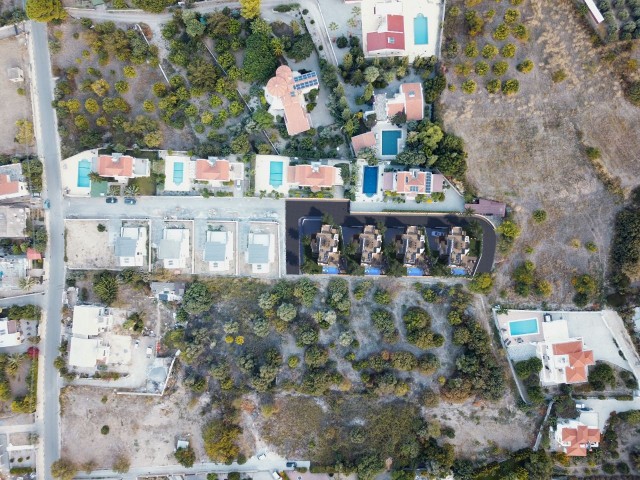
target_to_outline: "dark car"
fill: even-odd
[[[136,204],[136,200],[137,199],[128,197],[124,199],[124,203],[128,205],[134,205]]]
[[[118,199],[115,197],[107,197],[106,199],[106,203],[110,204],[114,204],[117,203]]]
[[[297,467],[297,463],[295,462],[287,462],[286,464],[286,468],[291,468],[295,469]]]

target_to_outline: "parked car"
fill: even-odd
[[[262,453],[257,456],[258,460],[264,460],[266,458],[266,454],[264,453]]]
[[[295,462],[287,462],[286,465],[287,468],[290,468],[295,469],[297,467],[297,463]]]
[[[282,478],[278,472],[277,471],[273,471],[272,474],[272,478],[275,480],[281,480]]]
[[[236,188],[239,190],[243,189],[242,188],[242,180],[236,180]]]
[[[115,197],[107,197],[106,199],[106,203],[110,204],[114,204],[117,203],[118,199]]]
[[[50,207],[50,203],[49,199],[46,199],[44,202],[44,207],[45,209],[49,209]]]
[[[151,358],[152,353],[152,349],[149,345],[146,350],[146,354],[147,358]]]
[[[135,343],[135,347],[136,349],[139,348],[140,343],[139,340],[136,340]]]
[[[128,205],[135,205],[137,202],[135,198],[127,197],[124,199],[124,203]]]

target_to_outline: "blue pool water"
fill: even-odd
[[[380,275],[382,274],[382,270],[380,268],[376,267],[365,267],[365,275]]]
[[[424,15],[420,14],[414,18],[414,45],[424,45],[428,44],[428,20]]]
[[[325,274],[339,274],[339,270],[337,267],[331,266],[323,266],[322,271]]]
[[[407,276],[423,276],[424,273],[422,269],[415,267],[407,267]]]
[[[536,318],[523,320],[513,321],[509,321],[509,330],[511,336],[519,336],[526,335],[535,334],[539,333],[538,322]]]
[[[81,160],[78,164],[77,182],[77,186],[86,188],[90,187],[91,181],[90,183],[89,175],[91,171],[91,162],[87,160]]]
[[[283,182],[283,162],[271,161],[270,164],[270,170],[269,183],[272,187],[277,188],[281,186]]]
[[[174,184],[179,185],[183,182],[184,176],[184,164],[181,162],[175,162],[173,166],[173,182]]]
[[[378,166],[364,166],[363,179],[363,193],[370,197],[377,193],[378,179]]]
[[[389,130],[387,131],[382,131],[382,155],[398,155],[398,140],[402,137],[402,132],[397,130]]]

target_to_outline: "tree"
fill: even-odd
[[[277,60],[271,51],[270,42],[270,37],[266,35],[253,33],[247,39],[246,44],[245,55],[243,63],[243,69],[248,79],[257,82],[263,82],[269,79],[275,70],[277,65]]]
[[[28,277],[20,278],[19,283],[19,288],[25,291],[29,291],[36,285],[36,281],[34,277]]]
[[[99,97],[103,97],[109,92],[110,86],[108,82],[103,79],[99,79],[91,83],[91,88],[95,94],[99,96]]]
[[[100,109],[100,107],[97,101],[93,98],[88,98],[85,102],[85,108],[86,110],[89,114],[94,115],[98,113]]]
[[[528,378],[532,375],[537,375],[543,367],[542,362],[538,357],[533,357],[529,359],[517,362],[514,365],[516,373],[518,377],[524,380]]]
[[[520,234],[520,227],[514,222],[510,220],[505,220],[496,230],[501,236],[511,239],[516,239]]]
[[[529,59],[525,59],[525,60],[518,64],[516,67],[517,70],[522,73],[528,73],[532,71],[534,67],[534,63],[530,60]]]
[[[166,7],[174,3],[173,0],[134,0],[134,5],[137,7],[149,12],[155,13],[159,13],[163,11]]]
[[[61,0],[27,0],[26,5],[26,14],[30,19],[41,22],[49,22],[55,20],[63,20],[67,17],[67,13],[64,9]]]
[[[239,453],[239,448],[236,442],[239,436],[242,432],[238,426],[227,421],[216,419],[211,419],[203,428],[202,433],[205,451],[208,457],[215,462],[230,462],[237,458]]]
[[[197,315],[208,311],[213,303],[213,300],[206,285],[200,282],[193,282],[187,289],[183,298],[183,307],[189,314]]]
[[[94,282],[94,292],[102,302],[108,305],[112,304],[117,299],[118,293],[118,285],[116,277],[109,272],[105,271],[95,277]]]
[[[312,39],[309,34],[305,34],[297,37],[294,41],[291,46],[287,51],[288,56],[292,58],[297,62],[299,62],[309,57],[314,50],[315,47]]]
[[[297,314],[297,310],[295,306],[289,303],[283,303],[278,307],[277,312],[277,317],[286,322],[290,322],[295,318]]]
[[[541,223],[545,222],[547,218],[547,214],[545,210],[538,209],[533,212],[532,217],[535,223]]]
[[[256,18],[260,15],[260,8],[261,0],[240,0],[241,10],[241,16],[249,20]]]
[[[493,286],[493,279],[490,273],[481,273],[483,274],[476,275],[471,281],[469,285],[469,290],[476,293],[486,294],[490,292]]]
[[[179,463],[184,466],[188,468],[192,467],[194,465],[196,457],[193,449],[190,445],[185,448],[178,448],[174,454]]]
[[[61,458],[55,461],[51,466],[51,475],[55,478],[61,480],[73,480],[73,479],[78,471],[78,467],[70,460],[65,458]]]
[[[502,89],[503,94],[508,95],[514,94],[518,92],[519,90],[519,81],[515,79],[511,79],[509,80],[508,80],[503,84]]]
[[[31,145],[34,141],[35,137],[34,134],[33,123],[25,119],[21,119],[14,122],[17,128],[16,135],[14,138],[15,142],[22,145]]]
[[[372,65],[371,65],[364,70],[364,76],[365,80],[369,83],[373,83],[374,82],[379,78],[380,74],[380,72],[378,68]]]

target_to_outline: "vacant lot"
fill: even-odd
[[[125,455],[130,459],[132,468],[140,466],[176,464],[173,454],[177,438],[188,438],[200,459],[203,455],[199,424],[201,420],[199,413],[201,406],[198,402],[191,402],[182,390],[162,398],[147,398],[113,394],[111,389],[102,390],[86,387],[66,387],[61,396],[62,416],[61,421],[62,455],[80,463],[92,461],[96,462],[96,468],[104,467],[109,468],[118,455]],[[100,433],[102,425],[109,425],[109,432],[106,436]]]
[[[13,140],[16,134],[16,121],[23,119],[32,120],[32,113],[30,101],[30,89],[29,66],[27,54],[26,39],[24,35],[0,40],[0,85],[2,85],[3,101],[0,110],[0,121],[4,127],[0,132],[0,154],[17,154],[22,155],[34,153],[35,144],[25,145],[20,145]],[[22,69],[25,81],[13,83],[9,79],[8,69],[18,67]],[[18,88],[24,89],[23,94],[19,93]]]
[[[585,146],[597,147],[602,153],[602,160],[610,175],[621,178],[623,187],[628,188],[637,183],[640,166],[637,161],[640,144],[638,136],[633,134],[640,126],[640,111],[625,101],[620,84],[603,63],[600,53],[590,42],[591,31],[584,26],[569,0],[557,2],[526,2],[520,7],[521,19],[529,31],[531,40],[522,43],[510,38],[517,47],[515,58],[508,59],[509,69],[504,78],[517,78],[521,86],[516,95],[488,94],[484,86],[493,74],[483,77],[469,74],[478,84],[477,92],[468,96],[459,89],[443,93],[445,127],[464,138],[469,153],[467,178],[480,195],[508,202],[515,209],[515,220],[521,225],[523,232],[510,259],[498,265],[498,289],[509,286],[508,275],[512,267],[527,259],[533,261],[541,276],[553,284],[552,302],[568,303],[574,293],[570,281],[572,275],[590,272],[602,279],[606,271],[612,219],[619,206],[616,198],[604,188],[602,175],[596,174],[585,154]],[[463,21],[457,23],[456,34],[462,50],[457,60],[449,60],[448,81],[459,85],[462,79],[454,72],[454,65],[464,60],[464,47],[472,39],[464,33],[466,27]],[[496,43],[491,34],[502,20],[502,15],[496,14],[493,20],[485,23],[484,31],[475,38],[479,50],[488,42]],[[516,72],[515,64],[529,58],[535,66],[530,74]],[[532,212],[538,209],[547,211],[547,222],[536,226],[531,219]],[[482,2],[475,10],[484,17],[490,8],[505,10],[492,2]],[[584,248],[586,241],[597,244],[597,252],[591,253]],[[563,71],[565,79],[555,84],[551,77]],[[462,1],[452,2],[461,9],[461,18],[466,10]]]
[[[65,223],[65,254],[67,261],[67,266],[72,269],[96,269],[113,268],[117,267],[118,263],[114,254],[108,226],[109,221],[89,220],[67,220]],[[106,228],[102,232],[98,229],[99,225],[103,225]]]

